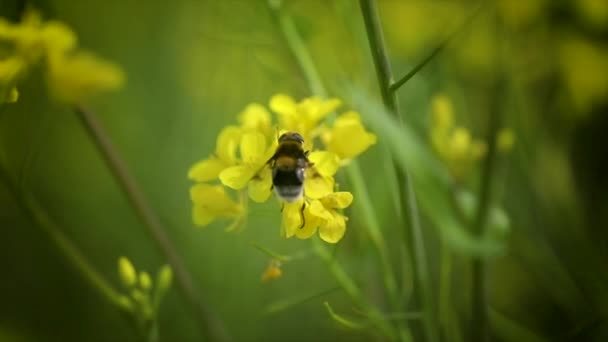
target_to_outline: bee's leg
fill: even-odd
[[[282,202],[281,201],[281,205],[280,210],[282,214],[284,207],[284,203]]]
[[[301,229],[305,226],[305,219],[304,212],[306,205],[306,203],[304,202],[301,208],[300,212],[302,220],[302,223],[300,227],[298,228]]]

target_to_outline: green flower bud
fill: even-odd
[[[135,269],[129,259],[125,257],[120,257],[118,261],[118,269],[121,280],[126,287],[131,287],[135,285],[137,279]]]

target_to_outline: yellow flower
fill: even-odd
[[[0,59],[0,86],[8,84],[13,83],[18,76],[24,71],[26,65],[23,59],[16,57],[11,57],[4,59]]]
[[[146,290],[150,290],[150,289],[152,286],[152,281],[149,274],[147,272],[143,271],[139,273],[139,284],[142,289]]]
[[[342,102],[338,99],[333,99],[324,100],[318,97],[310,97],[296,103],[292,97],[284,94],[276,94],[270,100],[270,108],[277,114],[280,127],[285,130],[297,132],[303,136],[308,150],[312,145],[312,139],[315,135],[314,129],[320,124],[318,123],[339,107]]]
[[[216,142],[216,150],[214,155],[193,165],[188,172],[188,178],[198,182],[202,182],[217,179],[221,171],[237,163],[236,151],[242,135],[242,131],[239,127],[233,126],[226,126],[220,133]]]
[[[261,132],[264,136],[268,137],[272,137],[272,131],[271,118],[270,114],[266,108],[260,104],[256,103],[249,104],[239,115],[238,119],[241,126],[245,131],[256,131]]]
[[[221,182],[232,189],[239,190],[249,185],[249,195],[251,199],[257,202],[265,202],[271,194],[272,180],[271,170],[266,164],[275,151],[275,145],[271,144],[267,146],[266,139],[262,133],[256,132],[252,132],[243,134],[240,143],[240,152],[241,160],[237,165],[229,167],[220,172],[219,177]]]
[[[336,154],[328,151],[314,151],[309,154],[308,158],[310,162],[314,163],[313,167],[306,169],[305,173],[304,192],[305,196],[313,199],[317,199],[327,195],[333,192],[335,182],[333,177],[337,171],[340,165],[340,160]]]
[[[44,24],[40,31],[40,40],[44,47],[45,51],[49,56],[55,56],[62,55],[71,51],[77,47],[77,39],[76,35],[68,26],[61,22],[51,20]],[[55,57],[48,57],[53,58]]]
[[[267,267],[263,273],[261,277],[261,282],[266,282],[280,278],[282,275],[281,265],[280,261],[276,260],[277,259],[272,259]]]
[[[366,131],[357,112],[351,111],[341,115],[336,119],[332,128],[323,132],[321,136],[321,139],[328,150],[336,154],[341,160],[348,160],[354,158],[368,149],[371,145],[375,144],[377,139],[375,135]]]
[[[320,238],[329,243],[337,243],[345,234],[347,217],[340,214],[336,209],[342,209],[347,207],[352,203],[353,197],[351,193],[347,192],[335,192],[323,197],[319,199],[313,200],[306,204],[302,213],[302,205],[305,199],[292,203],[286,203],[283,209],[283,227],[286,238],[294,236],[303,239],[311,237],[318,229]]]
[[[212,185],[201,183],[191,186],[190,193],[191,199],[193,203],[193,220],[196,225],[204,226],[209,224],[218,218],[236,218],[243,214],[244,209],[242,205],[233,201],[225,192],[224,187],[220,185]]]
[[[72,104],[77,103],[96,93],[118,89],[123,86],[125,79],[123,72],[119,67],[112,63],[102,60],[89,52],[79,52],[64,54],[49,55],[48,75],[48,85],[53,95],[60,101]]]

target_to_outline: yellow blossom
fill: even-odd
[[[261,132],[264,136],[268,137],[272,136],[271,116],[267,109],[260,104],[256,103],[249,104],[239,115],[238,119],[241,126],[245,131],[256,131]]]
[[[366,131],[357,112],[351,111],[341,115],[336,119],[332,128],[322,133],[321,138],[328,151],[335,153],[341,159],[346,160],[354,158],[368,149],[371,145],[375,144],[377,139],[375,135]]]
[[[53,95],[60,101],[72,104],[77,103],[87,98],[96,93],[118,89],[124,84],[125,78],[122,70],[112,63],[102,60],[89,52],[79,52],[64,54],[50,55],[48,63],[48,85]]]
[[[272,260],[271,260],[261,277],[261,282],[266,282],[280,278],[282,275],[281,265],[280,261],[274,259]]]
[[[193,220],[196,225],[204,226],[209,224],[218,218],[235,218],[239,216],[243,213],[244,209],[242,205],[233,201],[225,192],[224,187],[220,185],[212,185],[200,183],[191,187],[190,192],[191,199],[193,203]]]
[[[22,73],[25,67],[25,62],[21,58],[17,57],[10,57],[5,59],[0,59],[0,85],[7,84],[15,81],[19,74]]]
[[[256,132],[252,132],[243,134],[240,143],[240,152],[241,160],[237,165],[229,167],[220,172],[219,177],[223,184],[233,189],[240,190],[249,184],[249,195],[251,199],[257,202],[263,202],[267,200],[271,193],[272,179],[271,171],[267,164],[275,149],[274,145],[267,146],[266,139],[263,134]]]
[[[332,99],[324,100],[318,97],[310,97],[296,103],[290,96],[283,94],[277,94],[272,97],[270,101],[270,108],[277,114],[280,127],[288,131],[292,131],[297,132],[304,137],[306,149],[312,147],[312,139],[315,135],[314,131],[320,121],[338,108],[341,104],[340,99]]]
[[[313,200],[306,204],[302,214],[302,201],[286,204],[283,209],[283,226],[286,237],[295,236],[299,238],[304,239],[311,237],[318,229],[320,238],[329,243],[337,243],[345,234],[347,217],[339,213],[336,209],[342,209],[347,207],[352,203],[353,197],[351,193],[347,192],[335,192],[316,200]]]
[[[239,127],[233,126],[226,126],[220,133],[216,142],[216,150],[214,155],[193,165],[188,172],[188,178],[198,182],[202,182],[217,179],[221,171],[237,163],[236,151],[242,135],[242,131]]]
[[[313,163],[313,167],[307,169],[305,173],[304,192],[307,198],[317,199],[327,195],[333,192],[335,182],[333,177],[337,171],[340,165],[340,160],[336,154],[328,151],[315,151],[310,153],[308,157],[309,161]]]

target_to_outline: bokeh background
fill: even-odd
[[[608,339],[608,203],[605,135],[608,100],[608,5],[601,1],[491,1],[466,25],[478,2],[382,0],[378,2],[394,74],[403,76],[452,33],[457,32],[441,52],[397,93],[405,121],[420,143],[430,148],[431,104],[436,94],[447,94],[454,103],[455,120],[478,137],[484,137],[492,101],[499,99],[503,122],[515,135],[515,145],[499,164],[495,198],[509,218],[509,231],[504,235],[505,251],[488,260],[489,304],[503,318],[492,324],[494,340],[601,341]],[[78,33],[80,45],[120,65],[128,75],[125,89],[93,99],[88,105],[96,112],[156,212],[170,229],[168,234],[194,277],[196,288],[236,341],[303,341],[370,340],[373,335],[344,328],[330,318],[322,304],[327,301],[338,311],[352,314],[357,309],[337,286],[326,265],[312,255],[310,241],[280,238],[280,208],[273,203],[251,205],[246,228],[238,232],[223,232],[229,221],[220,221],[202,229],[192,225],[187,172],[191,164],[212,154],[217,133],[251,102],[266,104],[273,93],[287,93],[298,99],[311,93],[266,1],[228,0],[224,1],[180,0],[169,2],[36,0],[26,2],[47,17],[63,21]],[[0,147],[9,167],[95,267],[119,288],[116,261],[126,255],[137,268],[155,272],[165,261],[133,211],[72,111],[50,100],[41,77],[36,72],[20,85],[20,100],[0,112]],[[91,288],[41,229],[31,223],[2,184],[0,188],[0,341],[136,341],[137,335],[117,309]],[[352,85],[380,98],[358,2],[346,0],[284,0],[284,9],[294,20],[332,97],[343,96]],[[393,249],[392,263],[402,265],[394,219],[402,209],[393,207],[396,190],[387,183],[383,170],[389,157],[382,132],[377,132],[379,143],[359,158],[383,231]],[[377,261],[355,210],[350,210],[348,232],[334,254],[371,299],[382,303]],[[162,341],[195,341],[201,338],[190,309],[174,286],[163,300],[159,318],[160,336]],[[467,253],[454,251],[451,283],[454,311],[466,321],[471,288]],[[441,269],[441,236],[427,209],[423,226],[435,294]],[[254,242],[286,255],[310,255],[286,264],[281,278],[264,284],[259,280],[270,258],[251,246]],[[16,18],[21,1],[0,0],[0,17]],[[480,160],[464,184],[474,193],[478,191]],[[298,303],[270,314],[266,309],[281,301]],[[498,93],[492,82],[500,77],[502,85]],[[345,178],[340,188],[350,189]]]

